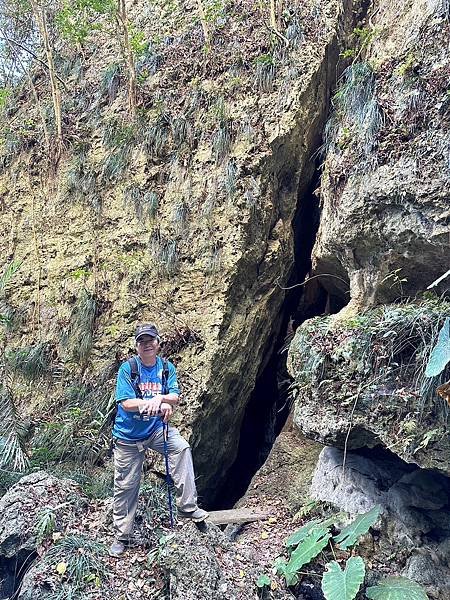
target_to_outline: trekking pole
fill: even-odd
[[[168,502],[170,519],[170,527],[173,528],[174,526],[173,510],[172,505],[171,480],[169,471],[168,448],[168,424],[163,421],[163,436],[164,454],[165,460],[166,478],[168,498]]]

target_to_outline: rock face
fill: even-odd
[[[167,544],[162,554],[161,562],[168,579],[171,598],[175,600],[244,600],[249,597],[250,590],[261,572],[261,567],[255,559],[259,549],[249,542],[245,547],[232,544],[219,528],[209,523],[200,531],[193,525],[183,528],[172,541]],[[283,600],[291,597],[287,590],[278,587],[270,592],[275,600]],[[243,571],[235,576],[236,566],[241,564]]]
[[[254,476],[245,495],[237,502],[238,507],[249,504],[263,511],[275,501],[280,502],[294,514],[304,503],[309,496],[309,490],[315,465],[322,447],[321,445],[306,438],[293,423],[290,417],[284,428],[277,438],[267,460]]]
[[[350,308],[364,307],[420,292],[449,269],[450,105],[448,91],[450,65],[448,4],[439,0],[415,0],[402,3],[379,1],[373,3],[365,33],[371,40],[366,51],[346,71],[334,100],[335,110],[327,126],[325,140],[326,157],[320,191],[323,208],[319,232],[313,253],[314,274],[334,274],[349,282],[349,287],[337,279],[324,276],[320,280],[323,286],[351,302]],[[442,283],[442,289],[449,288],[448,279]]]
[[[448,551],[450,540],[450,480],[446,477],[404,463],[393,455],[381,450],[360,454],[351,451],[344,457],[343,450],[327,447],[321,453],[315,472],[311,488],[312,497],[331,503],[352,514],[367,512],[377,504],[383,507],[382,526],[378,534],[376,556],[379,561],[384,554],[396,557],[390,566],[393,573],[398,572],[427,587],[428,592],[432,598],[447,599],[450,593],[450,577]]]

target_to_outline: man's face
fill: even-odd
[[[148,335],[143,335],[138,339],[137,344],[137,351],[140,358],[145,362],[151,361],[155,358],[159,348],[158,338]]]

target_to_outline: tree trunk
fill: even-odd
[[[58,84],[56,71],[54,63],[53,52],[48,33],[45,9],[37,4],[36,0],[30,0],[33,13],[37,23],[43,42],[48,67],[53,105],[55,121],[56,137],[56,145],[55,162],[57,163],[60,157],[63,143],[61,104],[61,94]]]
[[[131,116],[134,119],[136,115],[136,84],[137,80],[135,62],[134,57],[129,38],[128,24],[128,20],[125,0],[118,0],[117,23],[119,34],[119,39],[127,65],[128,71],[128,105]]]
[[[197,0],[198,10],[201,24],[203,29],[205,44],[208,48],[210,45],[211,40],[210,38],[210,34],[208,26],[206,19],[206,16],[202,0]]]

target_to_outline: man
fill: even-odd
[[[131,542],[134,520],[137,504],[145,452],[149,448],[164,454],[163,422],[168,422],[179,399],[179,391],[175,367],[171,362],[165,362],[168,372],[166,390],[162,390],[164,361],[158,355],[161,340],[155,324],[142,324],[137,327],[135,337],[137,354],[136,361],[138,376],[136,381],[132,380],[133,371],[129,360],[122,364],[118,373],[116,388],[116,398],[118,408],[113,429],[114,447],[114,503],[113,518],[116,538],[109,550],[111,556],[120,557],[123,553],[126,545]],[[168,425],[168,438],[169,470],[174,483],[179,517],[191,519],[196,522],[204,521],[209,513],[197,507],[197,498],[191,452],[188,442],[181,436],[178,430]]]

